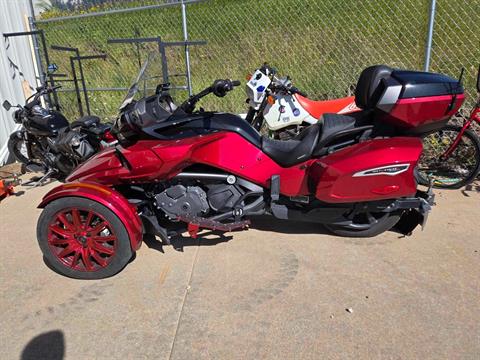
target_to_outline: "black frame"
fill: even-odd
[[[480,93],[480,64],[479,67],[477,77],[476,87],[478,92]]]
[[[185,74],[169,75],[168,68],[168,63],[165,49],[168,47],[177,47],[195,45],[206,45],[208,41],[186,41],[164,42],[159,35],[158,37],[138,38],[117,38],[107,39],[108,44],[137,44],[137,55],[140,66],[141,66],[142,61],[140,57],[139,44],[141,43],[156,42],[158,45],[158,50],[161,56],[162,64],[162,73],[163,81],[165,84],[169,83],[169,76],[183,76],[187,77],[186,72]],[[189,83],[185,86],[170,87],[170,89],[174,89],[187,90],[192,91],[189,88]]]
[[[66,80],[59,80],[62,82],[73,82],[74,84],[77,100],[78,107],[80,116],[84,116],[84,112],[81,98],[80,89],[78,82],[81,82],[83,96],[84,98],[86,110],[88,115],[91,115],[88,93],[85,80],[85,76],[83,70],[82,61],[85,60],[101,59],[106,60],[107,54],[84,55],[82,56],[78,48],[69,47],[56,45],[52,45],[51,48],[52,50],[59,51],[70,52],[75,54],[75,56],[70,56],[70,63],[73,80],[64,79]],[[76,71],[75,61],[79,62],[78,63],[80,79],[78,79]]]
[[[3,36],[6,40],[11,37],[24,36],[34,36],[39,35],[41,40],[42,48],[43,46],[46,65],[48,70],[50,63],[44,30],[40,29],[40,30],[22,32],[4,33]],[[55,90],[52,92],[53,96],[53,103],[49,93],[46,96],[46,100],[48,104],[53,106],[58,112],[61,108],[59,103],[57,91]],[[48,82],[50,82],[51,88],[55,87],[55,83],[53,74],[47,74],[40,74],[40,80],[43,86],[48,85]],[[48,75],[49,81],[46,78]],[[40,68],[39,71],[43,71]]]

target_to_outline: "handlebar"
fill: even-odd
[[[295,87],[291,87],[290,90],[291,93],[294,94],[298,94],[303,97],[308,97],[308,95],[304,92],[300,91],[299,89]]]
[[[225,96],[227,92],[232,91],[235,86],[239,86],[240,85],[240,81],[236,80],[230,80],[226,79],[224,80],[215,80],[215,81],[212,86],[212,91],[215,95],[219,97],[223,97]]]
[[[211,93],[214,93],[218,97],[223,97],[230,91],[241,84],[240,81],[236,80],[223,79],[219,79],[214,81],[212,85],[206,88],[199,93],[188,98],[185,102],[181,104],[180,108],[187,113],[192,113],[194,109],[197,102],[202,98]]]
[[[303,97],[308,97],[308,95],[297,88],[291,85],[290,81],[286,84],[282,82],[277,81],[272,83],[270,86],[273,91],[283,91],[287,93],[294,94],[298,94]]]
[[[36,88],[37,93],[36,93],[32,95],[28,98],[26,99],[26,103],[25,108],[29,109],[38,104],[39,102],[39,98],[44,95],[51,93],[56,90],[62,87],[61,85],[53,86],[55,87],[49,87],[45,85]],[[29,100],[33,98],[32,102]]]
[[[291,94],[298,94],[304,97],[308,97],[308,95],[297,88],[293,86],[288,76],[284,78],[279,78],[277,75],[277,70],[265,63],[258,69],[263,73],[271,78],[272,80],[270,87],[271,90],[276,91],[280,90]]]

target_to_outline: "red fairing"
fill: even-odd
[[[130,239],[132,250],[138,250],[141,245],[143,233],[143,226],[134,206],[128,202],[128,200],[119,193],[112,189],[102,185],[90,183],[79,183],[75,182],[60,185],[53,189],[44,196],[38,208],[43,208],[49,203],[59,198],[72,197],[78,197],[87,198],[97,202],[105,206],[117,215],[125,227]]]
[[[81,173],[84,178],[88,174],[98,174],[99,172],[108,173],[111,171],[114,171],[122,167],[120,160],[115,156],[114,157],[115,149],[113,148],[107,148],[90,158],[89,161],[82,164],[78,167],[75,170],[66,180],[70,182],[77,180],[79,178],[75,174]]]
[[[420,138],[404,138],[379,139],[364,142],[339,151],[316,161],[310,168],[309,174],[316,185],[316,196],[319,200],[330,203],[347,203],[361,201],[369,201],[396,198],[415,195],[417,185],[414,179],[413,172],[422,151],[422,143]],[[391,167],[392,163],[398,165],[398,174],[382,175],[382,167],[388,166],[395,172]]]
[[[98,154],[75,170],[67,180],[71,181],[96,182],[106,185],[116,185],[124,183],[139,183],[165,180],[174,176],[187,167],[196,163],[209,165],[244,178],[264,187],[268,187],[272,175],[281,175],[281,193],[288,196],[307,195],[308,191],[306,169],[313,160],[288,168],[283,168],[275,162],[258,148],[236,133],[228,132],[219,132],[214,134],[170,141],[147,140],[139,141],[135,144],[127,148],[120,148],[121,154],[127,161],[129,165],[122,165],[114,149],[107,150]]]
[[[449,107],[453,100],[453,96],[449,95],[425,97],[399,99],[390,113],[386,116],[386,120],[396,125],[404,127],[417,127],[439,121],[446,120],[457,112],[464,100],[464,95],[459,93],[456,97],[455,104],[449,112]]]
[[[416,184],[413,177],[413,170],[422,150],[421,140],[416,138],[398,138],[374,140],[355,145],[318,160],[311,160],[289,168],[282,168],[259,149],[236,133],[221,132],[210,135],[173,141],[140,141],[126,149],[121,149],[122,156],[126,159],[129,165],[122,165],[114,151],[104,151],[80,167],[68,179],[86,182],[97,182],[107,185],[116,185],[124,183],[139,183],[157,181],[171,178],[190,165],[197,163],[213,166],[251,181],[266,188],[270,186],[271,175],[281,175],[280,191],[283,195],[290,196],[306,195],[310,193],[308,185],[309,175],[317,186],[315,192],[319,199],[326,202],[345,202],[366,201],[414,195],[416,191]],[[398,175],[353,176],[359,172],[393,164],[407,164],[409,169]],[[241,149],[241,157],[235,149]]]
[[[335,113],[344,114],[354,112],[362,110],[356,106],[355,101],[355,97],[353,96],[330,100],[318,101],[312,100],[308,98],[302,96],[296,93],[294,96],[302,107],[312,116],[318,119],[325,113]]]

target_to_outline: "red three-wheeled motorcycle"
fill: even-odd
[[[153,95],[144,94],[149,64],[147,60],[124,101],[114,127],[119,142],[117,146],[102,151],[78,167],[63,184],[50,191],[39,205],[43,210],[38,222],[37,235],[43,254],[52,267],[60,273],[74,278],[95,279],[113,275],[124,267],[141,244],[144,234],[154,234],[168,244],[173,235],[188,231],[193,238],[202,229],[225,231],[247,228],[251,216],[269,215],[282,219],[318,222],[339,236],[371,237],[391,229],[409,235],[418,224],[423,225],[433,202],[432,192],[418,190],[414,171],[422,151],[421,135],[444,125],[460,106],[464,98],[462,86],[458,81],[440,74],[395,70],[385,66],[373,66],[363,71],[357,84],[355,102],[362,111],[350,115],[325,114],[319,124],[311,125],[291,140],[281,141],[261,136],[248,122],[233,114],[194,110],[198,100],[210,93],[222,97],[239,85],[238,81],[220,80],[178,106],[174,104],[166,86],[160,84]]]

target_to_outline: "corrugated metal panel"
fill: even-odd
[[[31,52],[30,42],[28,37],[20,37],[4,39],[3,33],[27,31],[26,21],[29,11],[28,0],[0,0],[0,42],[0,105],[4,100],[8,100],[13,104],[23,104],[25,100],[24,91],[24,87],[29,87],[34,88],[36,85],[35,75]],[[4,164],[8,159],[7,143],[9,135],[16,129],[16,124],[13,122],[11,114],[13,110],[7,112],[1,106],[0,113],[0,164]]]

